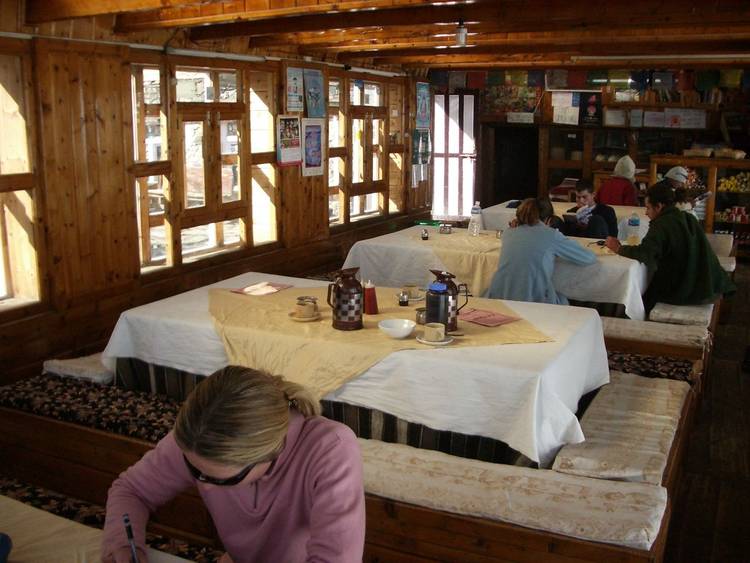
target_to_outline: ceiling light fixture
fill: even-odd
[[[466,46],[467,34],[467,29],[464,24],[463,20],[460,20],[456,28],[455,35],[455,46],[462,47]]]

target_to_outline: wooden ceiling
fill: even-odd
[[[425,68],[502,67],[616,67],[681,65],[686,66],[746,65],[750,63],[750,0],[606,0],[597,2],[574,0],[469,0],[447,1],[393,0],[341,0],[330,2],[318,0],[27,0],[26,23],[33,24],[90,15],[117,14],[115,30],[122,33],[167,28],[185,29],[189,37],[199,48],[209,48],[213,42],[228,38],[245,37],[251,50],[296,46],[301,54],[357,65],[390,65]],[[469,29],[466,47],[455,47],[455,30],[460,21]]]

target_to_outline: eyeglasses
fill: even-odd
[[[192,464],[183,453],[183,459],[189,471],[194,478],[200,482],[218,486],[233,486],[238,484],[247,477],[250,472],[256,465],[256,463],[250,464],[235,475],[231,477],[222,479],[216,478],[204,474]]]

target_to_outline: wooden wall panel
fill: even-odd
[[[126,48],[108,49],[77,44],[62,44],[39,40],[35,48],[40,114],[42,152],[44,156],[44,171],[50,267],[54,272],[53,295],[57,304],[84,294],[131,282],[139,273],[134,202],[126,169],[130,161],[131,140],[130,90],[122,87],[130,82]]]
[[[302,177],[300,166],[293,167],[279,167],[279,176],[281,180],[281,209],[282,239],[286,247],[293,247],[310,241],[325,239],[328,235],[328,189],[325,175],[306,177]]]

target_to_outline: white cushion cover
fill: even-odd
[[[715,253],[719,257],[727,257],[731,254],[734,244],[734,238],[732,234],[727,234],[707,233],[706,236],[710,245]]]
[[[375,495],[437,510],[502,521],[530,528],[552,532],[592,541],[610,543],[648,551],[657,536],[666,505],[667,493],[663,487],[639,483],[628,483],[584,478],[546,470],[496,464],[452,456],[439,452],[372,440],[359,439],[363,458],[365,491]]]
[[[674,305],[662,303],[657,303],[651,311],[649,316],[649,320],[657,322],[686,325],[695,325],[707,328],[710,324],[714,306],[713,303],[702,305]]]
[[[606,479],[657,484],[661,483],[669,454],[680,419],[684,403],[690,388],[686,382],[657,378],[649,378],[618,372],[611,372],[611,383],[603,387],[587,409],[581,421],[586,438],[584,442],[565,446],[560,450],[553,465],[554,470],[570,474]]]
[[[703,348],[708,340],[708,329],[702,326],[692,325],[671,325],[650,321],[639,321],[627,319],[608,317],[602,317],[603,328],[605,337],[619,338],[626,340],[674,345],[696,348]]]
[[[732,256],[718,256],[718,259],[721,266],[726,272],[731,273],[735,271],[736,267],[736,257]]]
[[[43,364],[43,373],[51,373],[63,376],[87,380],[101,384],[107,384],[111,383],[114,377],[114,373],[103,365],[101,359],[101,353],[97,353],[91,355],[77,358],[60,360],[60,359],[47,360]]]

